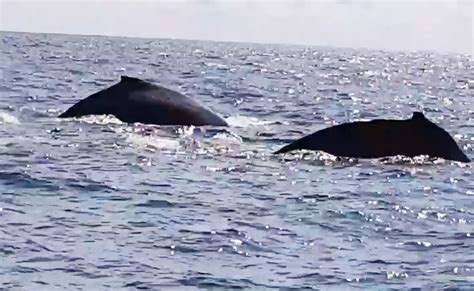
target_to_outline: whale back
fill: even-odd
[[[206,125],[227,126],[226,122],[211,111],[201,106],[191,99],[175,91],[134,77],[122,76],[120,82],[110,87],[100,91],[80,101],[59,116],[62,117],[77,117],[95,114],[111,114],[123,121],[132,123],[137,122],[149,124],[168,125]]]
[[[370,121],[361,121],[341,124],[321,130],[300,139],[284,147],[275,153],[282,153],[299,149],[320,150],[338,156],[361,158],[375,158],[400,155],[412,157],[422,155],[428,155],[434,157],[439,157],[452,160],[468,161],[468,158],[464,155],[450,135],[443,129],[430,121],[420,112],[415,112],[410,119],[402,120],[392,120],[378,119]]]

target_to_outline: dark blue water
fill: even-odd
[[[417,109],[451,133],[469,157],[474,158],[474,90],[473,59],[469,56],[284,46],[35,34],[1,33],[0,141],[0,289],[15,290],[157,290],[209,288],[290,289],[320,289],[325,290],[411,288],[436,289],[451,287],[468,290],[474,288],[474,184],[472,165],[439,160],[393,158],[388,160],[337,160],[323,153],[297,153],[278,158],[270,154],[288,141],[336,123],[371,118],[407,118]],[[71,120],[61,120],[55,117],[80,99],[119,81],[121,74],[143,78],[182,92],[223,116],[232,125],[229,130],[127,125],[107,115]]]

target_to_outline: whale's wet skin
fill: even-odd
[[[448,132],[427,119],[422,112],[414,112],[411,118],[404,120],[393,120],[377,119],[369,121],[360,121],[345,123],[324,129],[299,139],[283,147],[275,153],[279,154],[302,149],[326,152],[336,156],[359,158],[375,158],[390,157],[401,155],[412,158],[423,155],[431,157],[462,162],[470,162],[469,158],[465,155]]]
[[[363,289],[415,288],[438,289],[449,287],[471,290],[474,274],[474,191],[472,164],[420,157],[360,160],[338,159],[322,152],[297,152],[273,156],[281,147],[318,130],[356,120],[409,119],[417,110],[449,133],[462,151],[472,160],[474,133],[472,59],[466,56],[329,49],[202,42],[2,33],[0,104],[0,290],[133,290],[138,288],[156,290],[183,290],[212,287],[261,289],[280,288],[338,290],[356,287]],[[121,75],[135,76],[177,91],[224,118],[229,127],[162,126],[124,123],[110,114],[62,119],[57,116],[85,97],[117,83]]]
[[[135,77],[121,76],[119,82],[108,88],[103,89],[80,101],[59,116],[63,118],[72,117],[81,117],[91,115],[112,115],[124,122],[131,123],[138,123],[160,125],[204,126],[208,125],[217,126],[227,126],[226,122],[208,109],[203,107],[193,100],[177,92],[172,90]]]

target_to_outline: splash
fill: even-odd
[[[114,124],[122,124],[124,123],[115,117],[116,116],[110,115],[87,115],[89,116],[85,116],[75,119],[88,124],[97,124],[101,125]]]
[[[226,117],[226,121],[230,126],[237,127],[244,127],[257,126],[275,124],[279,122],[274,121],[269,121],[261,120],[255,117],[239,116],[232,116],[227,118]]]
[[[195,126],[186,126],[182,127],[179,127],[177,131],[178,134],[182,137],[189,137],[193,136],[194,133],[195,135]]]
[[[152,151],[161,150],[177,150],[180,148],[180,144],[179,140],[151,135],[144,136],[136,133],[131,133],[126,137],[126,141],[140,148],[148,149]]]
[[[0,112],[0,124],[18,124],[20,123],[18,119],[16,117],[5,112]]]
[[[230,144],[235,143],[239,144],[243,143],[243,141],[241,137],[234,133],[230,132],[226,132],[224,133],[218,133],[212,137],[213,140],[218,142],[221,143],[228,143]]]

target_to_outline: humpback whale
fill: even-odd
[[[403,120],[376,119],[369,121],[361,121],[341,124],[324,129],[303,137],[279,149],[275,154],[285,153],[294,150],[302,149],[323,151],[336,156],[358,158],[376,158],[400,155],[411,157],[422,155],[427,155],[433,158],[440,158],[463,162],[470,162],[469,158],[465,155],[448,132],[429,120],[420,112],[414,112],[411,118]]]
[[[63,113],[59,115],[60,118],[79,117],[89,115],[97,115],[108,114],[113,115],[121,121],[129,123],[133,123],[137,122],[146,124],[165,125],[203,126],[207,125],[218,126],[227,126],[227,124],[223,119],[207,109],[201,106],[191,99],[177,92],[149,82],[141,79],[127,76],[121,76],[121,80],[112,86],[93,94],[86,98],[78,102]]]

